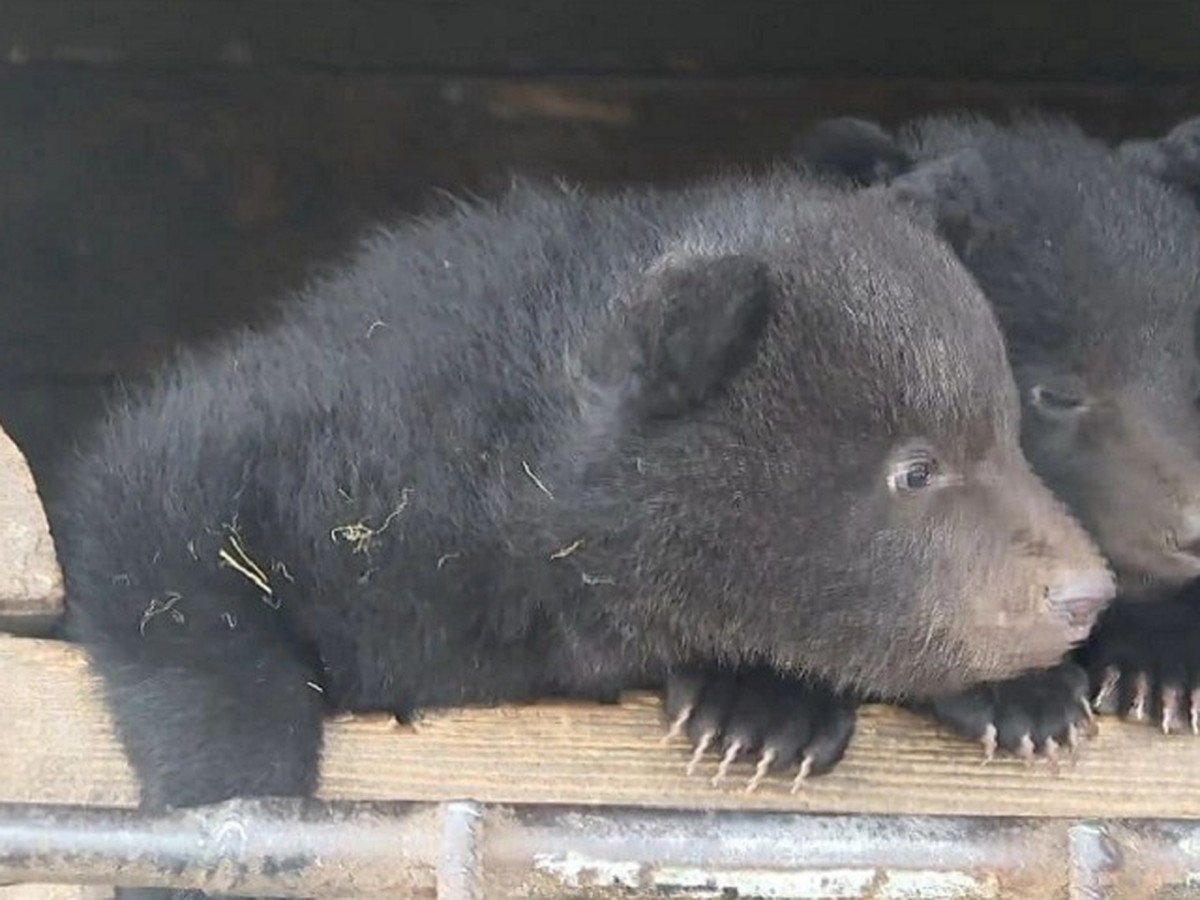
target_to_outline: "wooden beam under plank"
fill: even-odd
[[[1100,736],[1084,744],[1075,767],[1064,766],[1056,777],[1043,761],[1029,768],[1005,758],[982,767],[978,747],[945,737],[916,716],[882,706],[864,709],[850,753],[833,774],[815,779],[795,796],[784,778],[771,778],[753,795],[741,791],[751,766],[735,765],[728,787],[715,789],[708,782],[715,762],[693,778],[683,773],[689,750],[682,741],[663,747],[658,700],[635,695],[620,705],[545,703],[517,708],[462,710],[427,715],[412,730],[383,717],[346,717],[329,723],[320,794],[328,799],[437,801],[464,798],[482,802],[913,815],[1175,818],[1200,819],[1200,739],[1185,734],[1165,738],[1154,727],[1102,719]],[[0,801],[125,806],[136,804],[135,784],[81,651],[63,643],[26,638],[0,637],[0,720],[6,724],[0,747]]]

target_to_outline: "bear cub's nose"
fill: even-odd
[[[1116,596],[1116,584],[1113,575],[1105,569],[1069,572],[1048,590],[1047,598],[1051,610],[1063,618],[1072,628],[1090,628],[1098,614]]]

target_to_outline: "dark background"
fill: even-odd
[[[1071,113],[1089,130],[1108,139],[1155,133],[1200,110],[1200,2],[1189,0],[900,3],[895,0],[529,0],[355,2],[351,0],[0,0],[0,421],[25,450],[45,492],[53,493],[52,468],[118,378],[136,378],[172,347],[260,317],[310,270],[337,257],[372,220],[421,211],[442,190],[488,194],[502,186],[510,172],[563,176],[593,184],[643,181],[676,182],[729,166],[755,166],[784,155],[797,130],[826,115],[854,113],[893,124],[926,112],[971,108],[996,114],[1024,106]]]

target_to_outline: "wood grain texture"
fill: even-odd
[[[96,886],[84,886],[49,884],[25,884],[0,887],[0,900],[112,900],[113,889]]]
[[[43,621],[55,617],[62,608],[63,582],[46,520],[34,481],[21,451],[4,432],[0,429],[0,628],[20,630],[29,621]]]
[[[783,779],[770,780],[751,796],[740,791],[749,767],[735,767],[732,785],[714,790],[704,776],[685,777],[686,746],[662,746],[658,701],[634,696],[620,706],[548,703],[520,708],[458,711],[428,715],[411,730],[382,717],[343,718],[329,723],[321,791],[323,797],[359,800],[437,800],[465,798],[498,803],[629,805],[691,809],[746,809],[848,813],[1058,817],[1166,817],[1200,819],[1200,740],[1185,736],[1165,738],[1151,727],[1103,720],[1100,736],[1084,745],[1076,766],[1054,775],[1043,763],[1028,769],[1012,759],[981,766],[977,748],[946,738],[915,716],[878,706],[864,710],[851,752],[833,775],[813,780],[799,795],[791,796]],[[0,638],[0,720],[7,724],[0,746],[0,801],[134,805],[136,788],[81,654],[69,645],[23,638]]]

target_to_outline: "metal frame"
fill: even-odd
[[[155,816],[129,809],[0,803],[0,881],[202,888],[211,891],[303,897],[383,896],[464,900],[585,896],[966,898],[1063,897],[1097,900],[1162,896],[1200,896],[1200,822],[1152,820],[1083,820],[977,817],[890,817],[485,805],[467,801],[436,803],[330,802],[272,799],[242,800]]]

